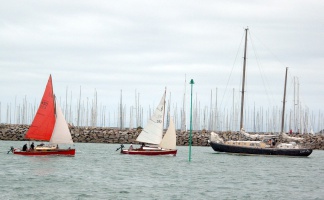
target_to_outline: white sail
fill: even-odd
[[[165,92],[161,100],[154,113],[148,121],[147,125],[144,128],[137,138],[136,141],[141,142],[152,144],[158,144],[162,141],[163,131],[164,118],[165,100],[166,92]]]
[[[60,107],[58,103],[56,103],[56,115],[57,115],[55,124],[54,128],[50,141],[50,143],[55,144],[73,144],[73,140],[72,139],[71,134],[68,127],[67,122],[66,122]]]
[[[174,123],[172,118],[171,117],[170,122],[168,129],[163,138],[159,146],[160,147],[164,149],[176,149],[176,131]]]

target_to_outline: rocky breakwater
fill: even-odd
[[[96,127],[70,127],[71,134],[74,142],[79,143],[102,143],[125,144],[131,144],[129,143],[137,144],[136,139],[142,129],[130,129],[120,130],[116,128]],[[4,124],[0,124],[0,140],[21,141],[26,140],[24,136],[30,125],[20,125]],[[319,149],[324,150],[324,135],[299,134],[295,134],[290,136],[306,138],[303,143],[308,146],[314,149]],[[209,146],[208,141],[211,133],[205,130],[199,131],[192,131],[192,146]],[[188,146],[189,142],[189,131],[187,132],[177,131],[177,146]],[[235,132],[217,132],[224,140],[239,140],[239,133]],[[240,140],[248,138],[242,138],[242,135]]]
[[[78,142],[85,143],[83,142],[96,143],[108,143],[129,144],[131,143],[136,144],[140,144],[135,141],[138,136],[143,129],[128,129],[122,130],[110,128],[103,128],[97,127],[95,128],[71,128],[71,132],[74,142]],[[192,132],[192,146],[208,146],[209,133],[205,132]],[[189,142],[189,133],[177,131],[177,145],[182,146],[187,146]]]
[[[142,129],[130,129],[120,130],[116,128],[96,127],[70,127],[70,129],[73,141],[77,143],[103,143],[124,144],[128,144],[132,143],[137,144],[139,143],[135,141]],[[0,140],[22,141],[25,140],[24,136],[30,125],[22,125],[0,124]],[[192,146],[208,146],[209,133],[203,130],[204,131],[192,131]],[[177,131],[177,145],[182,146],[187,146],[189,142],[189,132],[185,132]]]

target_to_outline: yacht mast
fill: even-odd
[[[287,78],[288,67],[286,67],[285,79],[284,90],[283,103],[282,118],[281,128],[281,132],[282,134],[284,130],[284,126],[285,110],[286,94],[286,90]]]
[[[244,104],[244,96],[245,90],[244,92],[245,88],[245,78],[246,64],[246,60],[247,44],[247,38],[248,28],[246,28],[245,31],[245,43],[244,54],[243,71],[242,88],[241,104],[241,108],[240,125],[240,131],[243,127],[243,120]]]

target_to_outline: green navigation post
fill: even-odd
[[[191,154],[192,138],[192,94],[194,81],[192,78],[190,82],[191,86],[191,99],[190,114],[190,128],[189,143],[189,163],[191,160]]]

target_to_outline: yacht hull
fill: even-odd
[[[213,149],[214,151],[232,153],[245,154],[264,155],[270,155],[289,156],[298,156],[305,157],[309,156],[312,152],[312,149],[305,148],[301,149],[288,149],[268,148],[252,148],[239,146],[229,145],[224,144],[210,141],[210,145]]]

